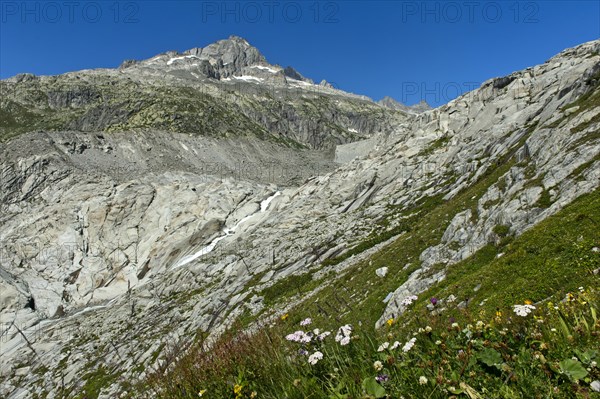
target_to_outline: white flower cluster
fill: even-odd
[[[311,335],[310,335],[305,332],[300,330],[288,335],[284,338],[289,341],[300,343],[310,343],[312,338]]]
[[[383,368],[383,363],[380,361],[375,361],[373,365],[374,369],[377,371],[381,371]]]
[[[405,298],[401,301],[401,305],[406,306],[408,306],[418,299],[418,297],[414,295],[411,295]]]
[[[326,337],[330,335],[332,333],[329,331],[325,331],[321,333],[318,332],[321,332],[317,329],[315,329],[314,332],[318,340],[323,341]]]
[[[399,347],[400,347],[401,343],[398,341],[394,341],[394,342],[391,346],[389,342],[385,342],[378,347],[378,352],[382,352],[388,349],[393,351]],[[403,347],[403,352],[408,352],[414,345],[416,341],[416,338],[413,338],[407,342]]]
[[[350,343],[352,328],[352,327],[348,324],[339,328],[336,335],[335,340],[335,341],[340,343],[341,346],[347,345]]]
[[[525,317],[537,308],[533,305],[526,304],[524,305],[513,305],[513,309],[515,313],[519,316]]]
[[[390,346],[389,342],[385,342],[379,346],[378,351],[378,352],[382,352],[387,349],[388,349],[389,345]]]
[[[323,359],[323,353],[319,351],[316,351],[316,352],[309,356],[308,361],[311,365],[315,365],[319,360]]]
[[[285,336],[286,340],[302,344],[302,349],[300,349],[298,353],[302,355],[308,355],[309,352],[304,348],[311,346],[318,347],[317,340],[322,341],[328,336],[331,335],[331,331],[325,331],[321,332],[321,329],[316,328],[311,331],[306,332],[299,330]],[[308,363],[315,366],[324,356],[322,352],[317,350],[308,357]],[[308,318],[301,321],[299,325],[306,326],[312,324],[312,320]],[[351,329],[350,326],[344,326],[339,330],[345,329],[342,331],[350,333]],[[310,345],[304,345],[306,344],[312,344]]]
[[[300,330],[286,336],[286,340],[293,342],[302,343],[310,343],[314,337],[320,341],[322,341],[332,333],[329,331],[325,331],[321,333],[319,329],[316,329],[311,332],[306,333],[306,332]]]
[[[402,349],[405,353],[411,350],[415,344],[416,340],[417,339],[413,337],[407,342],[405,344]]]

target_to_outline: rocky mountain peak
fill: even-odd
[[[239,36],[235,35],[230,35],[228,39],[220,40],[223,41],[230,41],[239,43],[248,47],[252,47],[248,42],[247,40]]]
[[[203,48],[194,48],[187,51],[184,54],[205,58],[217,64],[220,60],[223,65],[233,65],[239,68],[246,66],[257,64],[266,63],[266,59],[257,48],[250,45],[246,40],[236,36],[232,36],[227,39],[218,41]]]
[[[118,68],[123,69],[134,67],[141,69],[148,74],[163,75],[166,69],[168,74],[181,78],[198,79],[206,78],[227,81],[236,79],[247,82],[258,83],[266,81],[273,83],[288,84],[287,78],[312,84],[313,81],[304,77],[292,67],[283,67],[269,63],[261,52],[246,40],[238,36],[230,36],[229,38],[221,40],[203,47],[192,48],[181,53],[172,51],[164,53],[139,63],[132,61],[126,61]]]

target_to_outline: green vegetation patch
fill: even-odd
[[[264,296],[264,301],[266,305],[274,304],[277,301],[285,297],[288,297],[297,294],[301,294],[309,290],[309,286],[311,287],[319,285],[312,280],[312,274],[308,273],[303,273],[305,274],[292,275],[281,280],[269,287],[264,289],[260,294],[260,295]]]

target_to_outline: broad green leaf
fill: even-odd
[[[448,391],[453,394],[456,395],[458,395],[464,392],[462,389],[458,389],[456,388],[454,389],[448,388]]]
[[[349,398],[349,394],[344,394],[340,392],[345,389],[345,385],[341,382],[334,388],[330,384],[331,393],[329,396],[330,399],[345,399]]]
[[[476,362],[477,364],[477,359],[475,357],[471,357],[469,360],[468,365],[468,369],[470,369],[475,366]]]
[[[487,348],[478,353],[477,358],[483,363],[490,367],[498,367],[502,362],[502,356],[495,350],[491,348]]]
[[[587,350],[583,352],[580,350],[574,350],[575,353],[579,359],[582,363],[587,364],[591,363],[592,360],[596,358],[597,354],[597,351],[593,350]]]
[[[385,397],[386,393],[385,389],[376,381],[374,377],[368,377],[370,378],[366,378],[363,382],[363,387],[367,394],[375,397],[378,398]]]
[[[572,359],[565,359],[559,363],[562,372],[568,376],[571,380],[575,381],[584,378],[588,373],[584,367],[582,366],[580,362]]]
[[[452,371],[451,376],[451,380],[455,382],[459,382],[460,378],[460,376],[457,371]]]

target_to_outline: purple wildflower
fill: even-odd
[[[376,381],[381,383],[389,381],[389,376],[385,374],[379,374],[379,375],[375,377]]]
[[[438,300],[437,298],[433,297],[430,300],[431,304],[435,306],[437,304]]]

